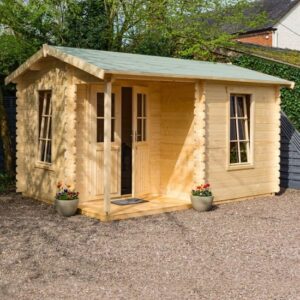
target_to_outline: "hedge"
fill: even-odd
[[[243,56],[236,57],[232,59],[232,63],[236,65],[275,76],[280,77],[287,80],[294,81],[296,84],[293,90],[285,88],[281,89],[282,95],[282,100],[281,107],[295,127],[300,131],[300,65],[299,68],[287,65],[283,63],[279,63],[275,62],[265,59],[249,55],[241,55]]]

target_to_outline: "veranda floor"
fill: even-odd
[[[111,212],[109,216],[106,216],[103,209],[103,200],[93,200],[87,201],[79,205],[79,207],[81,214],[104,221],[120,220],[125,219],[145,216],[175,211],[183,210],[191,208],[190,201],[185,200],[181,200],[164,196],[148,196],[142,198],[149,201],[149,202],[142,203],[130,205],[121,206],[111,203]]]

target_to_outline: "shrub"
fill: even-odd
[[[15,189],[15,177],[11,175],[9,175],[5,173],[0,173],[0,193],[3,193],[11,191]]]

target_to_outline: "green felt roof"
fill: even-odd
[[[229,64],[190,60],[164,57],[114,52],[96,50],[54,46],[50,46],[66,54],[76,57],[104,70],[105,73],[114,74],[146,75],[168,77],[174,77],[202,79],[222,80],[250,82],[262,82],[271,84],[288,85],[292,83],[283,79]]]

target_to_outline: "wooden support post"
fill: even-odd
[[[104,80],[104,213],[108,216],[110,213],[111,189],[111,109],[112,103],[111,99],[112,89],[112,83],[111,79]]]
[[[206,138],[206,118],[205,113],[206,115],[205,83],[198,81],[195,84],[194,112],[194,142],[195,146],[194,153],[194,185],[204,184],[206,180],[206,160],[205,162],[206,154],[205,140]]]
[[[281,134],[281,112],[280,114],[281,108],[281,91],[279,86],[275,87],[275,105],[274,118],[274,122],[276,125],[274,127],[274,131],[276,135],[275,141],[276,143],[276,150],[274,160],[274,166],[276,166],[275,179],[273,182],[275,182],[274,191],[276,193],[280,192],[280,152],[281,142],[280,144]]]

